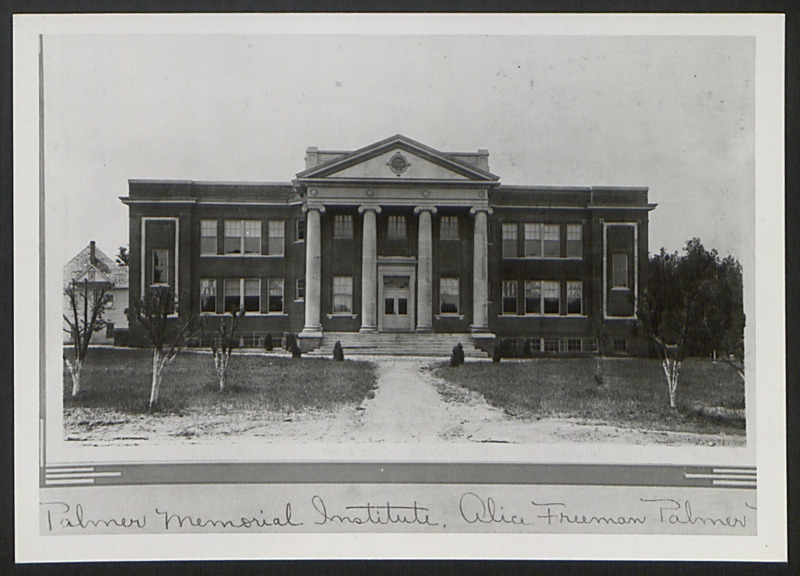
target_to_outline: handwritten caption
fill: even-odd
[[[288,531],[333,530],[344,527],[390,527],[413,531],[453,531],[506,529],[552,531],[611,532],[656,526],[658,532],[690,527],[693,532],[728,533],[745,533],[748,526],[754,527],[756,506],[744,499],[737,505],[727,505],[723,514],[714,511],[713,506],[698,506],[689,499],[640,497],[631,501],[625,512],[620,513],[611,506],[604,512],[598,512],[596,503],[586,509],[568,502],[533,498],[508,501],[475,491],[466,491],[452,499],[427,503],[412,498],[408,501],[368,500],[343,504],[328,500],[316,494],[307,499],[287,501],[241,513],[227,515],[199,513],[188,507],[163,505],[132,514],[104,514],[89,504],[56,500],[41,503],[43,531],[49,533],[163,532]]]

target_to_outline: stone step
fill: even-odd
[[[423,334],[407,333],[375,333],[363,334],[351,332],[343,332],[333,333],[329,332],[324,334],[319,348],[308,354],[318,356],[331,356],[336,341],[340,341],[346,355],[388,355],[450,357],[454,346],[460,342],[464,349],[465,357],[478,358],[486,358],[486,353],[474,347],[470,335],[462,333],[427,333]]]

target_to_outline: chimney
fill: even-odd
[[[95,265],[96,265],[97,260],[96,259],[96,254],[95,241],[91,239],[90,244],[90,264]]]
[[[306,153],[305,162],[306,160],[306,169],[309,169],[318,165],[319,161],[318,154],[319,152],[317,147],[308,147]]]

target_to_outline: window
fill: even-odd
[[[459,282],[458,278],[440,278],[440,314],[458,314],[459,310]]]
[[[306,223],[304,219],[297,219],[296,222],[296,228],[295,241],[301,242],[305,240],[305,225]]]
[[[228,312],[241,309],[241,283],[240,279],[232,279],[228,278],[224,280],[224,311]]]
[[[582,351],[582,341],[580,338],[574,339],[576,338],[570,338],[566,340],[566,350],[570,352],[578,352]]]
[[[459,240],[458,221],[458,216],[442,216],[440,220],[440,240]]]
[[[216,279],[200,279],[200,311],[214,313],[216,312]]]
[[[525,292],[525,314],[541,314],[541,283],[537,281],[526,281],[524,286]]]
[[[390,240],[397,240],[406,241],[406,220],[405,216],[399,215],[391,215],[388,217],[387,238]]]
[[[152,252],[152,284],[169,284],[169,249],[154,249]]]
[[[224,280],[224,311],[229,312],[233,310],[243,310],[258,313],[260,312],[260,279],[252,279],[228,278]]]
[[[333,314],[352,313],[352,277],[348,276],[335,276],[333,279]]]
[[[560,314],[560,305],[559,282],[542,282],[542,297],[544,314]]]
[[[542,257],[541,238],[541,224],[537,223],[524,223],[524,257]]]
[[[273,256],[282,256],[284,253],[284,231],[285,225],[283,220],[268,220],[268,255]]]
[[[503,315],[513,315],[517,313],[517,282],[512,280],[513,281],[502,281],[502,293],[503,297],[502,299]]]
[[[106,321],[106,337],[109,338],[113,338],[114,336],[114,322]]]
[[[105,296],[105,309],[108,310],[114,309],[114,295],[112,294],[108,294],[108,292]]]
[[[217,255],[217,220],[201,220],[201,236],[200,255]]]
[[[224,223],[224,254],[261,254],[261,222],[257,220],[226,220]]]
[[[297,278],[296,283],[296,300],[300,301],[304,300],[305,294],[305,278]]]
[[[353,220],[351,215],[334,215],[334,239],[353,239]]]
[[[567,257],[572,258],[578,258],[582,257],[582,251],[583,247],[582,238],[582,224],[567,224]]]
[[[616,253],[612,255],[612,288],[628,288],[628,255],[624,253]]]
[[[268,313],[283,313],[284,309],[284,279],[270,278],[268,281]]]
[[[547,258],[556,258],[561,256],[560,249],[560,225],[551,225],[545,224],[543,227],[543,256]]]
[[[579,315],[583,314],[582,305],[582,282],[578,281],[567,281],[567,315]]]
[[[516,223],[502,223],[502,258],[515,258],[518,256],[517,247],[517,237],[518,227]]]
[[[627,339],[614,339],[613,344],[614,352],[623,353],[627,352]]]
[[[544,339],[544,352],[556,353],[560,351],[560,341],[556,339]]]

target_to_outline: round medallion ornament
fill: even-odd
[[[422,191],[422,195],[424,198],[428,198],[430,195],[430,191],[426,189]]]
[[[366,196],[369,197],[373,197],[374,195],[374,191],[371,189],[367,189],[366,192]]]
[[[317,189],[310,189],[309,191],[309,195],[312,196],[317,196],[318,193]]]
[[[398,151],[387,163],[391,170],[399,177],[410,165],[407,159]]]

